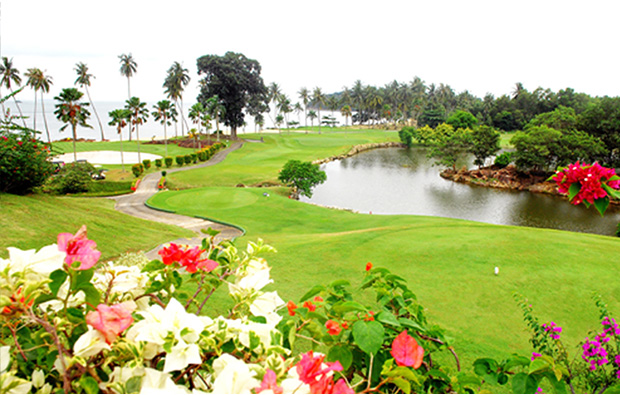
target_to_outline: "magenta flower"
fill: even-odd
[[[134,311],[137,305],[132,301],[122,303],[110,306],[99,304],[95,311],[89,312],[86,316],[86,322],[101,333],[105,337],[107,344],[112,344],[119,334],[129,327],[133,322],[132,312]]]
[[[97,244],[93,241],[87,239],[87,232],[86,227],[84,224],[75,235],[68,233],[62,233],[58,235],[57,242],[59,250],[67,254],[64,262],[69,266],[74,262],[79,261],[81,264],[78,270],[87,270],[94,266],[97,262],[101,255],[100,251],[96,250]]]

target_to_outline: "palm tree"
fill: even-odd
[[[76,64],[75,70],[78,76],[74,83],[85,89],[88,98],[98,122],[100,128],[101,136],[101,140],[104,141],[105,139],[102,123],[90,95],[88,87],[91,85],[90,79],[95,78],[92,74],[88,73],[88,66],[81,62]]]
[[[189,125],[187,125],[187,121],[185,120],[183,108],[183,95],[184,87],[189,83],[190,79],[187,69],[182,67],[180,63],[175,61],[169,69],[168,69],[166,78],[163,85],[167,97],[173,100],[179,108],[181,114],[182,136],[184,136],[184,125],[189,129]]]
[[[208,98],[205,104],[205,108],[207,112],[211,117],[215,119],[216,125],[217,141],[219,142],[220,131],[219,124],[219,120],[224,114],[225,110],[224,106],[217,95]]]
[[[131,114],[130,119],[130,123],[135,126],[136,134],[136,138],[138,153],[138,162],[141,163],[140,149],[139,126],[144,123],[148,119],[149,113],[146,107],[147,103],[143,102],[142,103],[138,97],[132,97],[131,99],[127,100],[125,105],[125,109],[129,110]],[[131,136],[131,129],[128,134]]]
[[[11,93],[13,93],[13,91],[11,83],[14,83],[18,85],[21,84],[21,78],[19,74],[19,70],[13,67],[12,59],[9,60],[7,57],[2,57],[2,64],[0,64],[0,74],[2,77],[0,81],[0,85],[8,88]],[[27,127],[22,111],[14,95],[13,94],[13,99],[20,114],[24,127]]]
[[[125,172],[124,163],[122,140],[122,128],[128,125],[129,121],[132,116],[132,110],[126,109],[117,109],[109,112],[108,114],[111,120],[108,124],[111,126],[117,126],[117,132],[120,138],[121,160],[122,168],[122,172]]]
[[[292,113],[291,102],[290,100],[285,94],[281,94],[278,99],[277,104],[277,106],[280,112],[284,117],[284,121],[287,129],[289,129],[288,115],[291,111]]]
[[[353,102],[356,104],[356,108],[358,117],[358,122],[361,126],[364,120],[364,116],[363,113],[365,100],[364,99],[364,92],[365,90],[361,80],[357,80],[354,84],[352,90],[352,94],[351,94]]]
[[[348,126],[348,116],[349,118],[352,114],[351,107],[347,104],[343,106],[340,111],[341,111],[342,116],[346,117],[345,118],[345,126]]]
[[[152,112],[152,114],[155,120],[160,122],[164,127],[165,154],[166,158],[168,156],[167,151],[167,130],[166,126],[170,126],[171,124],[170,119],[174,119],[174,113],[175,109],[173,104],[168,100],[162,100],[152,107],[156,110]]]
[[[37,68],[30,68],[25,75],[27,78],[28,76],[27,85],[32,87],[35,92],[34,124],[33,129],[37,130],[36,129],[37,96],[35,95],[39,89],[41,92],[41,97],[42,113],[45,125],[48,140],[51,144],[51,138],[46,118],[45,111],[43,96],[43,92],[48,93],[50,89],[50,85],[52,84],[52,78],[49,76],[45,76],[44,72]]]
[[[128,86],[128,99],[132,98],[131,97],[130,86],[130,79],[137,70],[137,64],[133,58],[131,53],[127,54],[123,54],[118,56],[120,60],[121,67],[120,68],[121,75],[125,76],[127,78]]]
[[[300,113],[304,110],[302,106],[301,107],[301,103],[297,102],[294,105],[293,109],[294,111],[298,116],[299,125],[301,124],[300,115]]]
[[[259,128],[259,132],[262,131],[265,121],[263,114],[259,113],[257,114],[256,114],[254,118],[255,128],[255,133],[257,127]]]
[[[312,95],[312,100],[314,104],[318,104],[318,108],[319,128],[319,134],[321,134],[321,114],[320,116],[322,104],[324,106],[326,102],[326,98],[319,87],[315,87],[315,88]]]
[[[55,105],[56,109],[54,113],[58,120],[66,124],[59,130],[63,131],[67,126],[71,125],[73,138],[74,161],[77,161],[76,146],[76,142],[77,138],[76,131],[78,125],[84,127],[92,128],[86,122],[90,115],[90,113],[86,107],[90,104],[80,102],[84,94],[75,88],[64,88],[59,95],[53,98],[59,102]]]
[[[308,119],[309,117],[311,121],[311,125],[313,128],[313,120],[317,118],[317,115],[315,111],[314,110],[310,110],[308,113]],[[306,133],[307,135],[307,131],[306,129]]]
[[[200,133],[200,126],[202,125],[204,116],[206,111],[202,103],[198,102],[191,106],[188,115],[190,119],[194,124],[198,125],[198,133]]]
[[[308,117],[307,108],[310,101],[310,95],[309,91],[306,87],[302,87],[299,91],[298,94],[304,105],[305,123],[305,127],[307,127],[307,121]]]

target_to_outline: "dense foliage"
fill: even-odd
[[[285,184],[294,188],[293,194],[297,196],[300,195],[311,197],[312,195],[312,188],[326,180],[326,173],[318,168],[320,167],[310,162],[304,162],[296,160],[289,160],[280,172],[278,179]]]
[[[90,190],[90,186],[93,182],[92,178],[92,174],[96,172],[94,166],[86,162],[74,162],[66,165],[60,169],[58,173],[49,178],[46,182],[43,188],[44,191],[55,194],[69,194],[87,192]]]

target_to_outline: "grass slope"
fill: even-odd
[[[18,196],[7,194],[0,194],[0,256],[9,257],[6,248],[11,246],[23,249],[37,249],[56,242],[57,235],[64,232],[75,233],[83,224],[87,225],[89,238],[96,241],[104,259],[114,257],[128,251],[149,250],[160,244],[181,237],[191,237],[193,232],[180,228],[135,218],[121,213],[114,210],[114,202],[107,199],[72,198],[41,195]]]

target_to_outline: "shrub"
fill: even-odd
[[[134,164],[132,167],[132,173],[133,173],[135,177],[139,177],[144,171],[144,165],[140,163],[141,164]]]
[[[158,189],[160,190],[165,188],[166,180],[164,176],[162,176],[159,181],[158,184]]]
[[[167,174],[167,171],[163,170],[165,171],[161,171],[162,178],[163,176],[164,178]]]
[[[50,155],[48,146],[36,137],[37,132],[8,123],[1,123],[0,128],[0,192],[16,194],[25,194],[32,191],[36,187],[41,186],[53,171],[53,166],[48,159]]]
[[[175,157],[176,161],[176,163],[180,166],[182,166],[184,163],[184,156],[180,155],[179,155]]]
[[[192,156],[189,154],[183,156],[184,162],[186,164],[190,164],[192,161]]]
[[[96,170],[91,164],[74,162],[68,164],[61,169],[58,174],[50,178],[43,187],[43,190],[50,193],[57,194],[80,193],[89,191],[92,180],[92,175]]]
[[[620,223],[618,223],[617,228],[615,234],[618,237],[620,237]]]
[[[407,147],[411,147],[413,139],[413,130],[416,130],[412,127],[405,127],[399,131],[399,137],[402,143],[406,145]]]
[[[203,162],[207,160],[207,155],[205,151],[199,151],[197,155],[198,155],[198,159]]]
[[[158,169],[162,167],[162,160],[160,159],[156,159],[155,161],[155,165]]]
[[[173,162],[173,158],[171,157],[165,157],[164,162],[165,160],[165,164],[167,168],[171,167]]]
[[[197,154],[195,153],[190,154],[191,156],[192,162],[195,163],[197,162],[198,158]]]
[[[151,165],[151,161],[150,159],[146,159],[142,161],[143,164],[145,169],[147,170],[150,169]]]
[[[503,168],[507,166],[511,163],[512,159],[512,153],[510,152],[504,152],[496,157],[493,165]]]

